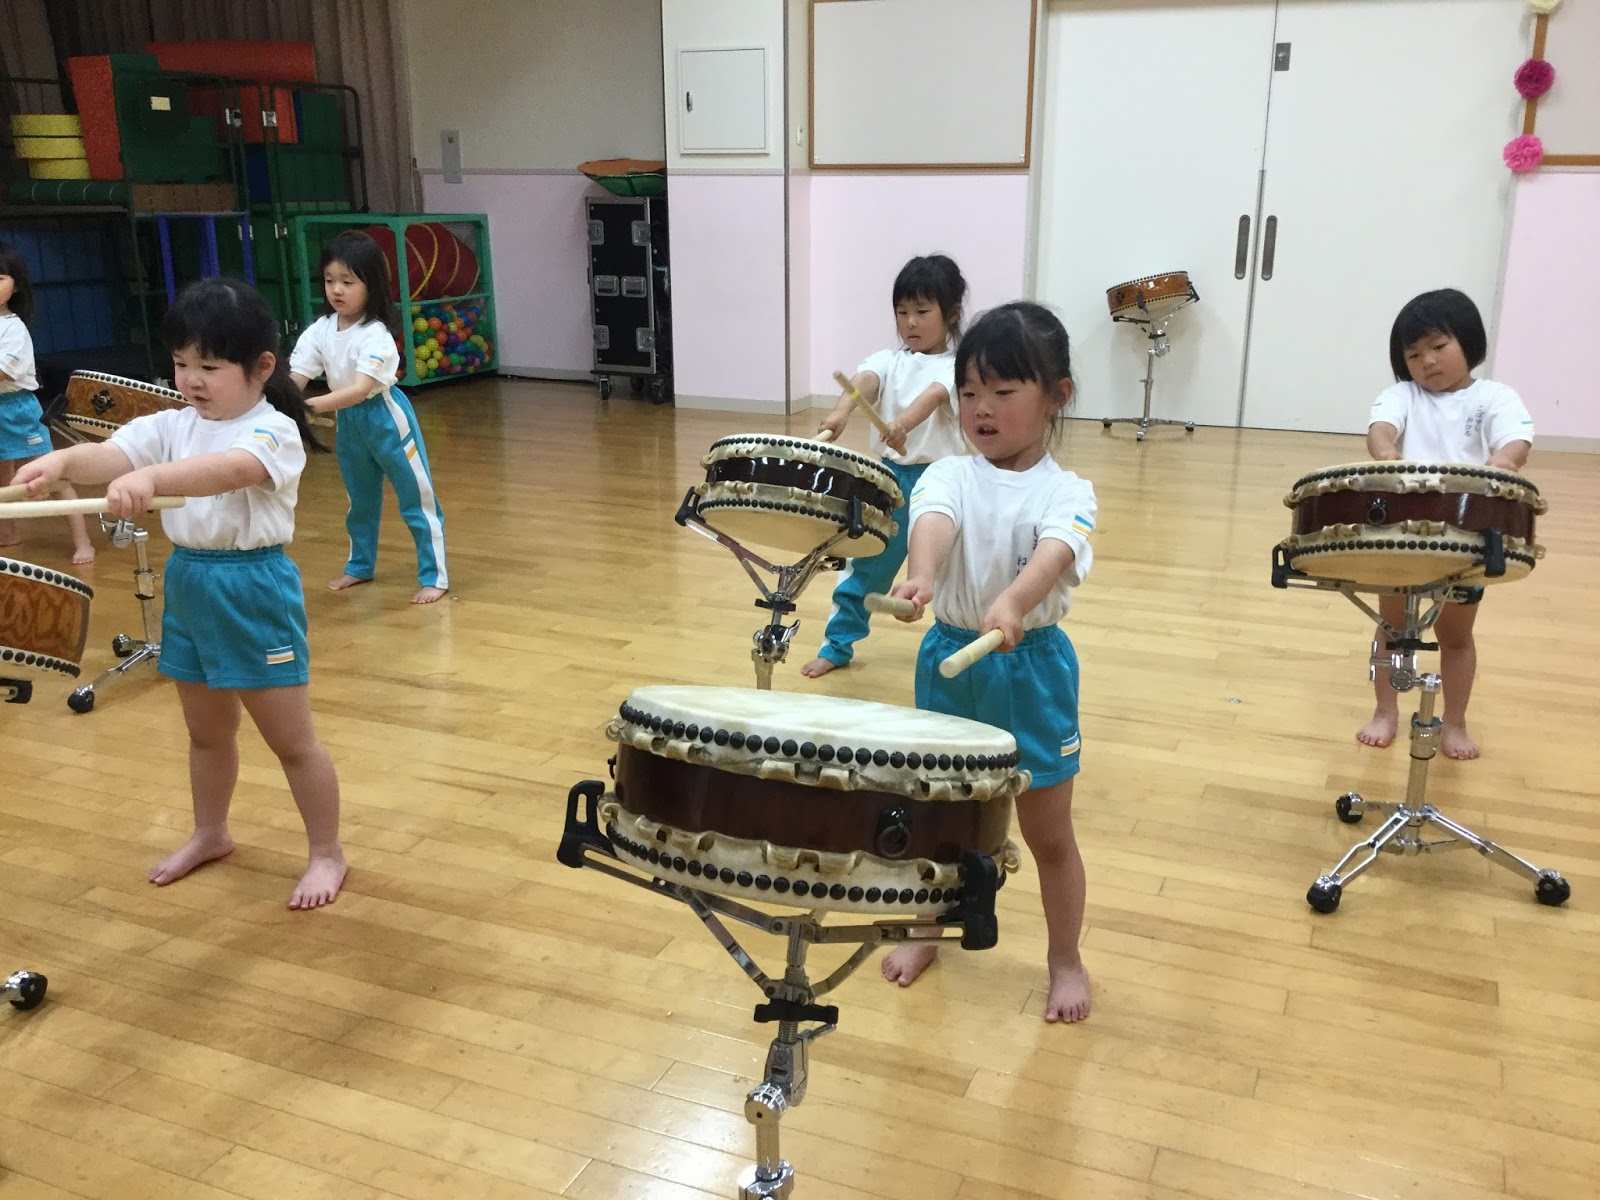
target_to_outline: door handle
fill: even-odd
[[[685,106],[687,112],[693,112],[692,93],[686,90],[685,95]]]
[[[1265,222],[1262,257],[1261,278],[1264,282],[1271,280],[1274,272],[1276,239],[1278,227],[1278,218],[1274,215],[1267,218]]]
[[[1246,277],[1248,268],[1248,254],[1251,219],[1247,213],[1239,218],[1234,267],[1236,279],[1242,280]]]

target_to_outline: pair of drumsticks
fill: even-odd
[[[862,397],[849,378],[843,372],[835,371],[833,377],[844,393],[852,402],[854,406],[867,416],[882,438],[887,442],[890,435],[888,426],[881,418],[871,404]],[[826,442],[831,441],[834,435],[832,430],[823,430],[818,435],[816,440]]]
[[[1004,632],[995,628],[985,633],[966,646],[944,659],[939,666],[939,672],[945,678],[953,678],[967,669],[980,659],[999,648],[1004,643]],[[917,608],[912,601],[877,593],[868,593],[864,598],[865,607],[870,611],[889,614],[899,617],[911,617]]]
[[[108,511],[105,498],[83,498],[71,500],[29,500],[29,489],[23,485],[0,486],[0,520],[35,518],[76,514],[93,515]],[[150,510],[184,507],[185,497],[175,497],[154,497],[149,506]]]

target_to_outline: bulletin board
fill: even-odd
[[[834,0],[810,0],[810,165],[815,169],[1026,169],[1030,156],[1037,12],[1033,0]]]

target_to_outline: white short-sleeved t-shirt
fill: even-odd
[[[1072,588],[1084,582],[1093,562],[1088,537],[1094,526],[1097,505],[1092,483],[1060,467],[1049,455],[1025,472],[1001,470],[979,455],[944,458],[929,466],[910,497],[911,527],[926,513],[943,513],[956,524],[956,542],[935,582],[932,606],[937,619],[956,627],[976,630],[995,599],[1016,580],[1042,539],[1054,538],[1067,544],[1074,554],[1073,566],[1039,605],[1024,616],[1023,626],[1029,630],[1057,624],[1069,611]]]
[[[932,384],[937,383],[945,387],[949,400],[907,435],[904,454],[889,450],[874,426],[870,435],[870,445],[873,451],[893,462],[904,464],[930,463],[946,456],[968,454],[968,447],[960,429],[955,397],[953,349],[937,354],[920,353],[903,348],[878,351],[859,365],[857,373],[872,371],[880,380],[879,394],[874,406],[886,424],[903,413]]]
[[[0,318],[0,371],[9,378],[0,378],[0,392],[37,391],[38,385],[33,343],[25,322],[13,313]]]
[[[1453,392],[1431,393],[1413,382],[1397,383],[1379,395],[1372,407],[1369,425],[1388,422],[1398,430],[1401,453],[1411,461],[1482,464],[1509,443],[1521,440],[1533,442],[1534,428],[1530,414],[1517,393],[1508,386],[1489,380],[1476,380],[1466,388]]]
[[[109,440],[126,454],[136,469],[239,448],[252,453],[266,468],[270,478],[264,483],[213,496],[189,498],[182,508],[162,510],[163,529],[175,545],[202,550],[250,550],[290,543],[293,536],[298,484],[306,462],[306,453],[296,424],[263,399],[242,416],[223,421],[203,419],[193,408],[167,410],[136,419],[121,427]]]
[[[335,391],[353,384],[358,374],[364,374],[376,380],[386,389],[396,383],[400,361],[397,345],[389,331],[379,322],[367,321],[342,331],[337,328],[337,315],[329,314],[318,319],[301,334],[290,357],[290,371],[311,380],[324,375],[329,389]]]

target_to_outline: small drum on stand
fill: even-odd
[[[1533,483],[1514,473],[1474,465],[1406,462],[1366,462],[1328,468],[1299,479],[1283,502],[1293,510],[1293,532],[1273,549],[1272,586],[1338,591],[1377,625],[1369,663],[1369,680],[1385,679],[1396,692],[1421,691],[1419,709],[1409,723],[1409,777],[1403,801],[1374,801],[1352,791],[1336,797],[1335,814],[1346,824],[1360,823],[1368,810],[1388,814],[1376,830],[1308,888],[1307,902],[1316,911],[1329,914],[1339,907],[1344,887],[1376,863],[1380,853],[1421,854],[1466,847],[1534,883],[1537,901],[1555,907],[1569,899],[1570,885],[1556,870],[1540,867],[1448,818],[1427,799],[1428,772],[1442,741],[1442,720],[1434,713],[1443,675],[1418,670],[1417,654],[1440,647],[1425,638],[1460,589],[1523,579],[1545,553],[1535,540],[1535,517],[1548,509]],[[1363,593],[1395,599],[1404,610],[1398,626],[1362,598]]]
[[[804,587],[820,569],[843,569],[843,560],[830,552],[848,539],[851,557],[868,557],[881,553],[898,528],[892,516],[905,500],[895,476],[874,457],[816,440],[759,434],[740,434],[717,440],[703,459],[707,480],[689,490],[674,520],[731,550],[762,593],[756,605],[772,612],[771,621],[754,635],[752,653],[759,688],[770,688],[772,667],[783,660],[799,623],[783,624]],[[792,566],[776,566],[745,548],[744,541],[805,555]],[[777,586],[769,588],[758,573],[758,568],[777,575]]]
[[[73,677],[78,676],[87,639],[92,590],[80,580],[59,571],[0,557],[0,674],[20,669],[53,671]],[[0,694],[10,703],[24,703],[31,697],[31,682],[25,678],[0,678]]]
[[[1181,271],[1145,277],[1117,285],[1107,290],[1108,308],[1113,321],[1143,325],[1150,344],[1147,350],[1147,372],[1143,380],[1144,392],[1142,416],[1135,418],[1102,418],[1103,427],[1109,429],[1114,423],[1132,423],[1137,426],[1136,440],[1143,441],[1150,426],[1164,424],[1183,425],[1186,432],[1194,432],[1194,422],[1154,418],[1150,415],[1155,360],[1169,353],[1170,345],[1166,333],[1167,321],[1179,310],[1199,300],[1198,294],[1187,273]]]
[[[1314,578],[1370,586],[1421,587],[1447,580],[1454,584],[1478,585],[1519,580],[1531,572],[1545,550],[1535,542],[1535,519],[1549,507],[1532,482],[1511,472],[1473,465],[1402,462],[1364,462],[1327,468],[1299,479],[1283,502],[1293,511],[1292,532],[1276,549],[1281,567]]]
[[[65,394],[50,403],[45,410],[44,421],[78,439],[104,440],[135,418],[168,409],[185,407],[187,402],[179,391],[149,383],[96,372],[80,371],[70,375]]]
[[[892,514],[904,500],[894,475],[872,456],[810,439],[744,433],[714,442],[704,460],[707,481],[692,490],[696,515],[734,540],[803,553],[847,533],[858,541],[850,548],[853,558],[880,554],[896,530]],[[859,509],[860,534],[849,534],[855,510]]]
[[[766,996],[755,1020],[778,1024],[762,1080],[748,1095],[744,1113],[757,1132],[757,1164],[741,1178],[741,1197],[789,1197],[795,1171],[779,1154],[779,1119],[806,1094],[810,1041],[837,1028],[838,1009],[816,1003],[885,942],[946,941],[958,928],[963,949],[987,949],[996,942],[995,891],[1019,861],[1008,835],[1014,798],[1030,783],[1010,734],[969,720],[868,702],[740,689],[664,686],[635,689],[606,730],[617,748],[612,793],[599,781],[582,782],[571,790],[558,860],[573,868],[589,867],[686,904]],[[765,974],[723,924],[724,916],[787,939],[788,955],[782,975]],[[816,984],[806,974],[807,948],[820,943],[860,943],[847,960]],[[824,911],[853,914],[868,923],[824,925]],[[752,904],[775,905],[801,915],[773,915]]]

